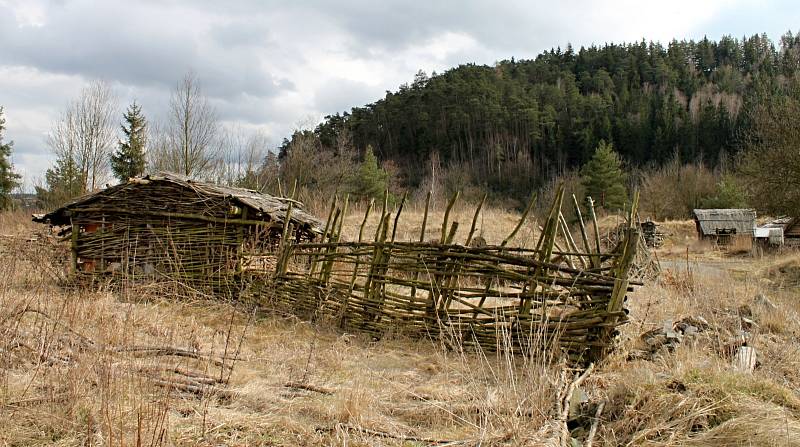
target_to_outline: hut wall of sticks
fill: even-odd
[[[241,278],[248,269],[264,270],[264,263],[274,266],[274,254],[282,237],[291,238],[295,243],[314,240],[322,231],[322,222],[305,212],[292,199],[281,199],[245,189],[225,187],[194,181],[171,173],[162,173],[129,181],[79,198],[48,214],[34,216],[34,221],[59,227],[62,239],[71,243],[72,269],[79,278],[118,278],[130,281],[168,280],[204,293],[232,295],[241,288]]]
[[[628,277],[641,238],[639,226],[633,223],[638,199],[634,199],[624,236],[613,251],[602,253],[596,217],[590,205],[588,221],[595,227],[593,236],[587,229],[577,201],[572,197],[580,225],[580,242],[574,239],[561,212],[564,190],[562,185],[558,190],[534,249],[512,248],[507,244],[523,225],[534,203],[533,198],[513,232],[498,246],[473,246],[476,224],[483,202],[477,208],[466,240],[460,245],[454,238],[459,222],[449,222],[448,217],[457,197],[450,200],[441,225],[441,243],[424,242],[424,236],[428,221],[429,196],[418,242],[399,242],[394,239],[405,199],[393,214],[384,199],[377,232],[367,241],[364,228],[372,208],[367,209],[357,240],[348,242],[341,240],[343,217],[346,213],[347,201],[342,208],[333,203],[321,241],[295,244],[283,239],[274,277],[268,281],[254,280],[245,295],[261,305],[312,320],[328,318],[344,329],[353,329],[379,336],[388,332],[422,336],[441,336],[462,346],[479,346],[484,349],[529,352],[534,345],[558,346],[574,361],[594,361],[605,355],[613,344],[617,327],[627,321],[624,302],[634,283]]]

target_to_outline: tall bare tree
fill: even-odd
[[[222,148],[220,162],[216,164],[215,177],[219,182],[229,185],[264,191],[268,190],[266,182],[272,181],[274,187],[278,178],[267,178],[262,175],[262,163],[269,151],[270,142],[267,136],[261,131],[249,131],[238,127],[228,128],[223,132]]]
[[[216,112],[202,92],[199,82],[193,73],[188,73],[177,85],[170,102],[169,119],[166,131],[168,145],[163,154],[164,160],[156,164],[173,171],[179,172],[190,177],[204,176],[215,164],[219,156],[220,148],[220,128]]]
[[[48,143],[60,162],[74,165],[78,173],[79,189],[83,192],[97,189],[110,179],[109,158],[116,140],[116,127],[117,99],[108,83],[97,80],[82,90],[80,96],[68,105],[48,137]]]
[[[797,118],[800,114],[800,85],[796,85],[792,97],[774,99],[768,103],[760,105],[751,113],[752,127],[746,138],[747,145],[740,168],[753,205],[761,211],[775,215],[786,214],[792,216],[800,216],[800,129],[797,124]]]

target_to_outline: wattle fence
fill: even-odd
[[[452,241],[459,223],[447,221],[456,196],[449,203],[441,229],[443,237],[437,242],[398,242],[393,239],[402,211],[402,203],[394,215],[388,211],[385,202],[374,241],[363,241],[364,227],[370,212],[368,208],[356,242],[341,242],[342,217],[346,211],[333,205],[321,243],[281,243],[273,277],[251,282],[245,295],[263,307],[278,309],[309,320],[327,319],[347,330],[356,330],[379,336],[388,333],[400,333],[413,336],[436,337],[465,346],[526,352],[544,342],[560,347],[574,361],[594,361],[604,356],[613,345],[617,326],[627,322],[624,300],[634,284],[628,278],[640,237],[638,226],[633,224],[638,199],[634,200],[628,219],[629,224],[616,248],[601,254],[595,215],[590,205],[590,221],[595,227],[591,238],[574,196],[573,200],[580,223],[582,249],[572,236],[561,212],[564,193],[563,187],[558,190],[534,249],[508,247],[507,243],[522,226],[533,204],[532,200],[512,234],[498,246],[472,246],[475,225],[482,203],[476,211],[471,230],[463,246]],[[428,211],[427,203],[420,235],[425,235]]]

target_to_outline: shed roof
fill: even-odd
[[[742,234],[753,235],[756,224],[756,212],[752,209],[695,209],[693,211],[695,220],[698,224],[703,235],[713,235],[717,233],[717,230],[727,230],[734,229],[737,234]]]
[[[35,216],[34,221],[61,225],[69,223],[69,217],[67,211],[93,202],[101,197],[110,195],[125,188],[134,188],[138,185],[151,184],[160,182],[173,184],[186,188],[191,189],[204,196],[229,198],[240,205],[256,211],[268,216],[271,220],[282,223],[285,219],[289,203],[294,200],[274,196],[249,189],[225,186],[193,180],[174,173],[163,172],[157,174],[131,179],[127,182],[81,196],[65,204],[61,207],[42,216]],[[324,224],[320,219],[304,211],[301,203],[294,201],[296,205],[293,208],[290,221],[296,225],[302,225],[306,230],[317,234],[322,233]]]

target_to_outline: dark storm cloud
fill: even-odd
[[[201,75],[207,94],[223,97],[245,93],[266,98],[293,86],[286,80],[276,79],[249,50],[233,47],[218,35],[203,32],[192,19],[204,20],[202,16],[193,17],[192,13],[175,7],[162,9],[129,7],[127,2],[68,2],[48,10],[44,26],[17,26],[13,16],[0,8],[0,59],[4,64],[29,66],[49,72],[81,75],[88,79],[99,78],[132,85],[155,86],[171,89],[189,69]],[[250,32],[257,33],[255,26]]]

